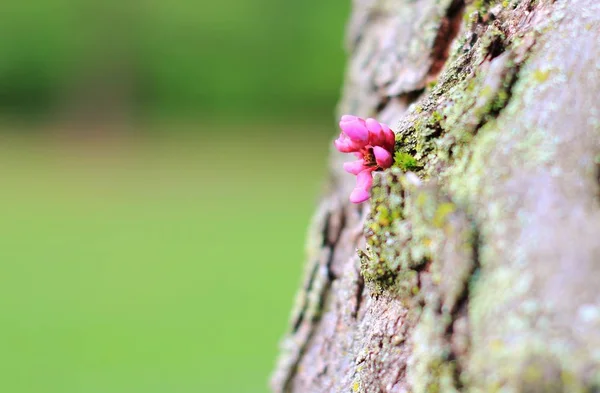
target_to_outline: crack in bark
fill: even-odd
[[[441,20],[437,35],[434,41],[431,53],[432,63],[425,78],[426,84],[437,80],[439,74],[446,64],[450,51],[451,46],[458,35],[462,24],[465,5],[464,0],[454,0],[447,9],[445,17]]]
[[[299,363],[303,357],[309,342],[310,342],[314,335],[316,330],[314,325],[320,320],[321,316],[321,312],[319,311],[313,315],[311,321],[310,321],[313,325],[303,341],[301,346],[298,351],[298,353],[290,369],[283,385],[283,392],[291,392],[291,384],[298,370]],[[318,301],[318,307],[320,311],[323,306],[325,298],[326,298],[331,286],[331,281],[328,280],[325,286],[322,290],[323,291]],[[331,254],[327,262],[329,266],[331,262]]]
[[[308,306],[307,303],[309,302],[305,302],[295,321],[292,325],[293,325],[292,330],[292,334],[297,332],[302,324],[304,320],[305,313]],[[315,262],[312,270],[310,274],[310,277],[304,290],[307,293],[309,293],[311,289],[317,273],[319,268],[319,262]]]
[[[464,367],[461,357],[457,350],[452,344],[456,326],[460,318],[464,318],[467,326],[471,323],[468,314],[468,309],[470,300],[472,296],[472,287],[471,282],[475,274],[480,268],[480,261],[479,257],[481,244],[480,234],[477,226],[473,223],[472,241],[473,259],[473,264],[469,272],[465,288],[452,310],[449,310],[451,315],[452,321],[449,325],[446,332],[450,350],[448,361],[453,362],[456,366],[453,377],[455,387],[460,391],[464,388],[463,383],[460,378]],[[466,344],[468,350],[471,344],[470,336]],[[468,222],[474,223],[473,219]]]
[[[311,275],[305,290],[307,299],[292,330],[292,335],[298,332],[303,322],[306,322],[306,311],[311,307],[309,294],[315,289],[314,285],[321,269],[325,269],[326,278],[322,288],[315,288],[319,291],[317,301],[309,322],[311,325],[308,332],[302,340],[301,344],[297,351],[295,358],[290,366],[282,386],[282,392],[291,392],[291,385],[298,370],[299,363],[303,357],[305,352],[315,333],[317,324],[321,318],[323,308],[331,288],[332,283],[336,278],[331,268],[334,256],[334,250],[340,235],[346,225],[346,218],[342,207],[338,206],[335,210],[331,210],[326,213],[321,231],[322,241],[319,255],[327,254],[327,258],[323,264],[317,262],[311,271]],[[332,219],[339,216],[339,222],[333,224]]]
[[[599,154],[596,158],[596,173],[598,189],[597,194],[598,201],[600,204],[600,156]]]
[[[418,101],[422,96],[426,89],[422,88],[423,89],[418,89],[405,93],[400,94],[396,96],[384,96],[380,98],[379,103],[375,109],[375,113],[379,114],[385,110],[389,104],[396,100],[401,105],[406,108],[407,108],[412,104]]]
[[[360,269],[359,268],[357,274],[358,276],[356,296],[356,304],[355,308],[352,313],[352,317],[356,319],[358,315],[363,298],[363,294],[365,286],[365,282],[363,277],[360,273]]]

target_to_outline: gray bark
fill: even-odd
[[[511,0],[507,1],[413,0],[355,0],[347,35],[349,65],[339,112],[374,118],[392,125],[397,135],[395,167],[377,174],[371,200],[357,207],[347,201],[354,179],[342,171],[341,163],[348,158],[332,151],[329,185],[309,231],[306,272],[271,384],[275,392],[600,392],[600,17],[600,3],[596,0]]]

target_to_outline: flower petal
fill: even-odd
[[[357,176],[357,183],[356,188],[360,188],[364,189],[368,191],[371,188],[373,179],[372,178],[372,174],[373,168],[367,168],[359,173]]]
[[[340,121],[339,125],[342,130],[349,138],[355,142],[366,144],[369,139],[369,133],[362,119],[358,119],[350,121]]]
[[[344,115],[341,117],[341,121],[345,122],[348,121],[352,121],[360,118],[356,117],[358,116],[348,115]]]
[[[383,124],[382,124],[384,136],[385,136],[385,148],[391,151],[395,150],[394,149],[395,143],[395,134],[387,125]]]
[[[373,146],[373,151],[377,164],[382,168],[388,168],[392,165],[393,161],[391,153],[383,148],[379,146],[375,146],[374,148]]]
[[[351,147],[350,147],[346,141],[340,138],[337,139],[333,141],[336,148],[339,152],[346,153],[354,152],[353,151]]]
[[[381,124],[376,120],[372,118],[368,118],[365,122],[368,130],[374,133],[380,133],[382,129]]]
[[[379,145],[383,145],[385,141],[385,134],[383,133],[382,124],[374,119],[370,118],[366,120],[366,124],[369,131],[369,138],[370,144],[374,146]]]
[[[363,159],[351,162],[347,162],[343,164],[343,167],[345,171],[352,174],[357,175],[361,172],[366,169],[364,160],[361,160]]]
[[[359,151],[363,147],[363,143],[355,142],[350,139],[342,132],[339,137],[333,142],[337,150],[343,153],[354,153]]]
[[[356,204],[361,203],[369,199],[370,195],[368,191],[364,189],[360,188],[355,188],[350,195],[350,198],[349,198],[351,202]]]

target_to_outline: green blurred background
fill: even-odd
[[[320,191],[334,127],[333,112],[342,81],[344,62],[342,38],[350,0],[306,1],[244,0],[112,1],[90,0],[6,0],[0,6],[0,217],[0,391],[13,393],[265,392],[302,270],[304,235]]]

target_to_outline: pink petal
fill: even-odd
[[[369,138],[369,133],[364,123],[359,119],[351,121],[340,121],[339,125],[342,130],[349,138],[355,142],[363,143],[363,144],[367,142]]]
[[[387,168],[391,166],[393,161],[391,153],[383,148],[379,146],[375,146],[374,148],[373,146],[373,151],[377,164],[382,168]]]
[[[349,153],[353,151],[352,150],[351,147],[347,144],[345,140],[342,140],[341,138],[337,138],[339,139],[334,140],[334,144],[336,148],[339,152],[345,153]]]
[[[366,125],[368,130],[374,133],[380,133],[382,129],[381,124],[376,120],[372,118],[368,118],[367,120],[366,118]]]
[[[355,188],[350,195],[350,198],[349,198],[351,202],[356,204],[361,203],[369,199],[370,195],[368,191],[364,189],[359,188]]]
[[[345,171],[352,174],[357,175],[361,172],[366,169],[364,160],[361,160],[363,159],[351,162],[347,162],[343,164],[343,167]]]
[[[368,191],[371,188],[373,179],[372,178],[372,174],[373,168],[368,168],[360,172],[357,176],[357,183],[356,188],[359,188],[364,189]]]
[[[350,201],[354,203],[360,203],[366,201],[370,196],[370,190],[372,186],[372,172],[375,168],[368,168],[360,172],[357,176],[357,182],[356,186],[352,192],[350,196]]]
[[[391,151],[395,150],[394,149],[395,143],[395,135],[393,131],[386,125],[382,124],[383,128],[383,132],[385,137],[385,147]]]
[[[377,145],[382,145],[385,141],[385,136],[382,129],[381,124],[374,119],[370,118],[366,120],[366,124],[369,131],[369,138],[370,144],[374,146]]]
[[[361,143],[358,143],[351,140],[343,133],[333,142],[337,150],[343,153],[351,153],[359,151],[363,146]]]
[[[350,115],[343,115],[341,118],[341,120],[342,122],[351,121],[358,119],[360,119],[356,116]]]

